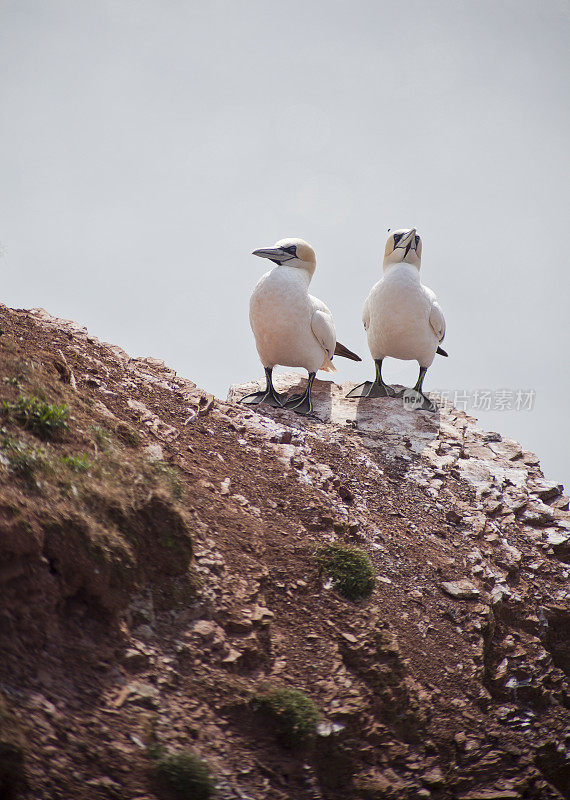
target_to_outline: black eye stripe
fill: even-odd
[[[289,246],[282,249],[284,250],[284,251],[290,254],[295,255],[296,255],[296,246]]]

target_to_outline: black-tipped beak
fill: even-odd
[[[279,265],[287,261],[292,260],[295,256],[278,247],[272,248],[265,248],[254,250],[252,254],[260,257],[267,258]]]
[[[412,228],[400,243],[400,246],[405,246],[405,253],[404,258],[406,258],[411,248],[412,249],[416,250],[415,240],[416,232],[416,228]]]

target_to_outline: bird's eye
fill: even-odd
[[[420,239],[419,235],[416,235],[415,238],[415,246],[417,247],[419,243]]]
[[[285,252],[286,252],[292,255],[296,255],[296,246],[290,246],[283,248]]]
[[[397,245],[397,244],[402,237],[403,234],[395,233],[394,235],[393,233],[394,244]]]

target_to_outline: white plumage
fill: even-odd
[[[382,359],[388,356],[403,360],[417,360],[421,367],[429,367],[433,362],[439,343],[443,341],[445,334],[445,320],[434,291],[421,284],[418,267],[404,262],[389,264],[385,269],[383,277],[373,286],[365,302],[363,312],[363,321],[371,354],[374,359]]]
[[[303,367],[310,373],[318,370],[335,371],[331,361],[336,344],[336,334],[332,314],[325,304],[308,293],[308,287],[311,277],[307,271],[284,265],[277,266],[262,276],[252,294],[250,302],[250,321],[260,359],[264,367],[284,366]]]

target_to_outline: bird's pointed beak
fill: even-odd
[[[399,244],[401,247],[405,247],[405,253],[404,258],[407,256],[410,249],[416,249],[415,240],[416,233],[416,229],[412,228]]]
[[[281,264],[293,258],[291,254],[284,251],[282,248],[276,247],[272,248],[265,248],[254,250],[251,254],[264,258],[268,258],[277,264]]]

